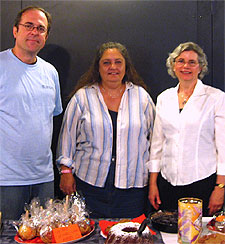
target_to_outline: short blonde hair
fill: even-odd
[[[193,51],[197,53],[198,57],[198,61],[200,65],[201,69],[201,71],[198,76],[201,80],[208,72],[208,64],[206,55],[201,47],[197,44],[193,42],[185,42],[187,43],[182,43],[174,49],[172,53],[169,53],[169,57],[167,58],[166,63],[168,74],[172,76],[174,78],[176,78],[176,75],[173,69],[174,67],[175,60],[182,52],[187,51]]]

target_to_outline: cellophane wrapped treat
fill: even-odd
[[[36,229],[34,224],[30,218],[29,219],[29,214],[27,210],[26,213],[21,216],[21,223],[18,230],[18,233],[21,238],[21,239],[25,240],[29,240],[34,238],[36,235]]]
[[[26,206],[26,214],[23,214],[20,219],[18,225],[19,225],[18,232],[19,237],[23,240],[29,240],[38,237],[45,243],[51,243],[53,239],[53,229],[61,227],[66,227],[72,224],[78,224],[82,235],[86,235],[91,231],[91,227],[89,218],[89,214],[86,208],[85,201],[81,196],[77,194],[71,196],[67,196],[62,200],[55,200],[51,199],[46,202],[44,207],[40,205],[40,202],[38,198],[34,198],[31,202],[30,205]]]

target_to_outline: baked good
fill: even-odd
[[[105,244],[112,244],[116,243],[117,244],[121,244],[126,243],[124,244],[131,243],[140,243],[153,244],[153,238],[147,226],[143,232],[142,232],[141,236],[138,235],[137,230],[139,229],[140,225],[139,223],[129,222],[125,222],[123,223],[119,223],[111,227],[107,236],[107,238],[105,242]]]
[[[91,233],[91,230],[90,221],[80,221],[76,223],[78,224],[81,234],[83,235],[81,236],[87,235],[90,231]]]
[[[224,234],[225,234],[225,215],[223,211],[220,212],[215,214],[213,219],[207,224],[208,229],[213,231],[220,232]]]
[[[122,220],[118,220],[120,221],[116,223],[110,226],[109,226],[105,229],[105,233],[107,233],[107,236],[110,229],[111,228],[113,228],[111,227],[119,223],[130,222],[130,219],[120,219]]]
[[[206,235],[201,237],[198,241],[197,243],[200,244],[225,244],[225,235],[215,234],[209,234],[211,235]]]
[[[202,236],[198,241],[197,243],[200,244],[225,244],[225,235],[221,234],[217,234],[217,233],[215,234],[211,234]]]
[[[41,229],[40,230],[40,236],[41,240],[45,243],[52,243],[52,238],[53,234],[52,231],[52,227],[49,225],[43,225]]]
[[[152,214],[151,214],[150,218],[152,223],[153,228],[154,228],[160,231],[171,233],[177,233],[178,229],[178,212],[176,211],[172,211],[174,212],[163,210],[165,211],[160,210],[159,211]]]
[[[36,229],[31,226],[24,224],[23,224],[19,227],[18,234],[22,240],[28,240],[33,239],[36,235]]]

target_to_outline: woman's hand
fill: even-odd
[[[159,192],[157,184],[157,181],[158,173],[151,173],[150,178],[149,189],[149,193],[148,197],[151,204],[156,210],[158,210],[161,203],[160,196],[159,197]]]
[[[220,189],[219,187],[215,187],[210,197],[208,208],[209,208],[209,215],[213,215],[214,213],[218,211],[223,207],[224,199],[224,188]]]
[[[157,185],[155,186],[150,186],[149,189],[149,193],[148,197],[151,204],[156,210],[158,210],[161,203],[160,196],[159,198],[159,193]]]
[[[76,185],[74,177],[72,173],[65,173],[61,175],[60,183],[60,187],[61,191],[68,195],[72,194],[72,193],[76,192]]]

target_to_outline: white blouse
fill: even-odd
[[[158,96],[156,108],[156,116],[150,153],[149,172],[161,172],[162,176],[173,185],[186,185],[205,178],[216,172],[219,175],[225,175],[225,93],[218,89],[203,84],[202,81],[198,80],[194,92],[180,113],[177,93],[179,85],[174,88],[167,89]]]

